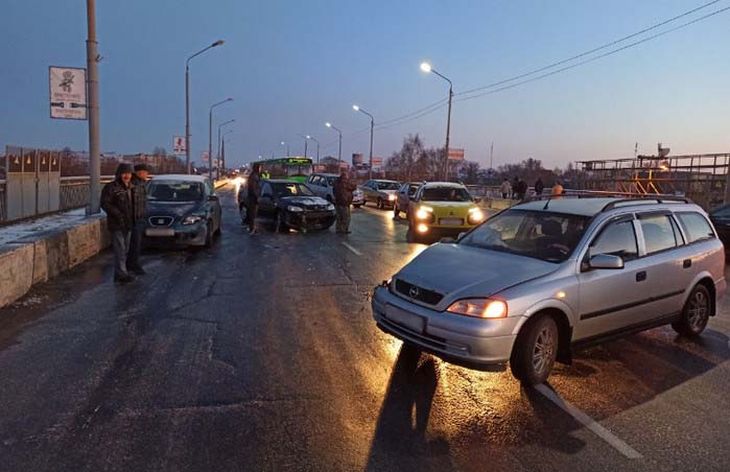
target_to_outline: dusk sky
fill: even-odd
[[[704,4],[708,0],[591,0],[373,1],[97,0],[97,12],[100,65],[102,151],[107,152],[149,152],[158,145],[171,151],[172,136],[184,134],[184,59],[219,38],[226,42],[191,61],[192,147],[194,161],[207,146],[208,107],[230,95],[235,102],[216,108],[216,124],[234,118],[227,160],[240,163],[286,153],[280,142],[289,141],[292,154],[303,154],[303,134],[311,134],[323,143],[322,156],[337,154],[337,134],[323,125],[329,120],[344,131],[343,158],[349,161],[352,152],[368,153],[368,117],[351,110],[355,102],[375,115],[376,125],[446,98],[448,85],[436,76],[419,71],[420,61],[429,60],[437,70],[452,79],[457,93],[514,76],[597,47]],[[676,153],[730,152],[730,15],[728,11],[701,22],[580,67],[521,86],[468,101],[455,101],[452,118],[452,147],[465,147],[467,159],[489,166],[489,143],[494,142],[494,166],[534,156],[551,167],[582,159],[631,157],[637,141],[640,153],[654,153],[659,140]],[[0,52],[4,69],[0,75],[0,146],[9,144],[82,150],[88,147],[86,122],[50,120],[48,108],[48,65],[85,67],[86,14],[84,1],[3,0]],[[420,133],[428,146],[442,146],[445,136],[446,107],[420,118],[375,132],[375,155],[388,157],[409,133]],[[724,0],[648,34],[656,33],[730,5]]]

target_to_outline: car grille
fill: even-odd
[[[419,287],[399,279],[395,279],[395,288],[396,292],[410,299],[416,300],[431,305],[436,305],[442,300],[443,295],[437,292]]]
[[[149,224],[154,227],[165,227],[169,226],[174,222],[174,218],[170,216],[152,216],[148,218]]]

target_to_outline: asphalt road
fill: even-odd
[[[111,254],[103,254],[58,279],[34,288],[22,301],[0,311],[0,471],[266,471],[295,470],[328,471],[451,471],[637,471],[642,470],[727,471],[730,463],[730,300],[726,302],[697,342],[677,338],[671,328],[660,328],[580,352],[572,366],[559,366],[543,389],[522,389],[508,372],[474,372],[410,350],[374,327],[368,302],[372,287],[393,273],[425,246],[406,244],[404,224],[391,221],[391,214],[373,209],[355,210],[349,237],[327,233],[247,235],[240,226],[231,189],[223,190],[224,233],[211,250],[152,252],[144,257],[149,274],[125,287],[111,283]]]

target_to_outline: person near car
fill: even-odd
[[[249,229],[249,234],[256,234],[256,218],[258,210],[258,201],[261,189],[261,166],[258,164],[254,164],[253,169],[248,178],[247,185],[247,217]]]
[[[525,198],[527,191],[527,184],[524,180],[520,178],[518,181],[516,190],[517,196],[517,200],[523,201]]]
[[[114,252],[114,281],[121,283],[127,283],[134,280],[127,270],[127,260],[129,249],[132,229],[134,225],[133,185],[132,180],[133,169],[131,164],[122,163],[116,168],[115,179],[104,187],[102,191],[100,205],[107,215],[107,229],[111,234],[112,244]]]
[[[540,177],[538,177],[538,178],[534,185],[535,195],[539,197],[543,192],[545,186]]]
[[[353,200],[353,192],[356,188],[356,184],[350,181],[347,171],[342,171],[339,178],[335,182],[333,186],[333,190],[336,209],[336,233],[341,234],[345,234],[350,233],[349,227],[350,219],[350,207]]]
[[[512,186],[509,181],[508,178],[505,177],[501,185],[500,186],[500,192],[502,196],[503,199],[509,199],[511,195],[512,191]]]
[[[516,175],[513,179],[511,186],[512,190],[512,194],[511,198],[513,199],[517,199],[518,197],[518,192],[519,180],[517,176]]]
[[[554,198],[560,198],[565,192],[564,188],[561,183],[560,181],[556,181],[551,190],[551,197]]]
[[[144,275],[145,271],[140,262],[142,236],[145,228],[145,222],[144,218],[146,213],[147,189],[146,184],[149,179],[150,169],[146,164],[142,163],[134,165],[134,173],[131,181],[132,185],[133,207],[134,217],[130,240],[130,245],[126,263],[127,271],[138,275]]]

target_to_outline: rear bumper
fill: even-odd
[[[376,287],[371,304],[373,317],[380,329],[402,340],[418,346],[443,358],[448,361],[474,366],[485,366],[497,364],[503,364],[509,360],[516,337],[513,333],[520,318],[506,318],[498,320],[485,320],[435,311],[407,301],[393,294],[386,287]]]

